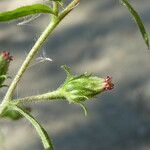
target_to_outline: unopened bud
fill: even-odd
[[[63,66],[63,67],[67,74],[67,78],[63,85],[60,88],[64,97],[70,102],[74,102],[78,103],[83,102],[88,99],[92,98],[97,95],[105,91],[110,90],[114,88],[114,84],[112,82],[112,77],[107,76],[106,78],[101,78],[94,76],[90,75],[86,73],[79,76],[73,76],[70,72],[69,68],[68,68],[65,66]]]

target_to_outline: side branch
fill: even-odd
[[[62,13],[59,14],[57,18],[52,20],[50,24],[49,24],[45,30],[39,38],[31,50],[28,54],[25,60],[19,70],[11,84],[0,106],[0,114],[2,113],[7,106],[8,102],[12,99],[12,95],[17,85],[24,73],[27,69],[30,63],[33,58],[38,52],[39,50],[42,46],[48,37],[53,31],[56,27],[67,14],[78,4],[80,0],[73,0],[65,9]]]
[[[16,105],[20,105],[26,103],[33,102],[48,101],[60,99],[64,99],[64,98],[59,90],[57,90],[55,91],[39,95],[31,96],[18,99],[14,100],[14,102]]]

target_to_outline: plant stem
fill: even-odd
[[[7,104],[8,101],[10,100],[15,89],[17,84],[21,78],[23,74],[26,70],[29,65],[29,63],[30,63],[32,59],[38,51],[45,41],[49,35],[55,28],[58,24],[60,22],[56,21],[58,22],[51,22],[42,34],[33,47],[26,58],[17,74],[14,79],[8,90],[6,94],[6,96],[5,96],[0,108],[0,115],[1,113],[4,109]]]
[[[14,110],[18,112],[22,115],[27,119],[28,119],[28,120],[34,127],[39,135],[41,139],[45,150],[54,150],[54,148],[51,140],[48,135],[46,131],[38,122],[32,115],[25,111],[21,108],[17,106],[13,105],[9,106]]]
[[[54,17],[58,16],[59,12],[59,7],[57,2],[53,2],[53,10],[56,15],[57,16],[53,15],[53,17]]]
[[[55,91],[39,95],[31,96],[27,97],[14,100],[14,102],[17,106],[18,105],[31,102],[44,101],[48,100],[48,101],[52,100],[56,99],[55,100],[59,99],[63,99],[65,97],[62,96],[60,91],[58,90]]]
[[[30,63],[33,58],[37,53],[44,43],[48,37],[53,31],[63,18],[78,4],[80,0],[73,0],[65,9],[57,18],[58,19],[53,19],[42,34],[37,41],[31,50],[28,54],[25,60],[19,70],[11,84],[2,102],[0,106],[0,116],[4,110],[7,106],[9,102],[12,98],[13,93],[16,87],[22,76],[27,69]]]
[[[71,11],[79,4],[80,0],[74,0],[61,12],[63,13],[60,13],[59,17],[61,20]]]

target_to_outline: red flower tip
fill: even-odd
[[[107,76],[105,79],[104,84],[104,90],[112,90],[114,88],[114,84],[112,82],[112,77]]]
[[[2,53],[2,57],[7,61],[9,62],[13,60],[13,58],[14,57],[10,56],[10,53],[6,51],[3,51]]]

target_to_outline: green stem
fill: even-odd
[[[60,91],[58,90],[55,91],[39,95],[31,96],[27,97],[14,100],[14,102],[17,106],[18,105],[31,102],[44,101],[48,100],[48,101],[52,100],[56,99],[55,100],[59,99],[63,99],[65,97],[62,96]]]
[[[48,37],[53,31],[63,18],[78,4],[80,0],[73,0],[66,8],[57,18],[58,19],[53,19],[39,38],[31,50],[28,54],[25,60],[19,70],[11,84],[2,102],[0,106],[0,115],[1,115],[9,103],[9,102],[12,98],[12,95],[16,87],[22,76],[27,69],[30,63],[33,58],[37,53],[44,43]]]
[[[61,20],[71,11],[79,4],[80,0],[74,0],[60,13],[59,17]]]
[[[54,14],[56,14],[56,16],[54,15],[52,15],[56,17],[57,15],[58,17],[59,11],[59,7],[57,2],[53,2],[53,8]]]
[[[30,123],[34,126],[41,139],[45,150],[54,150],[53,145],[50,138],[49,137],[46,131],[45,130],[38,122],[33,116],[26,112],[21,108],[17,106],[13,105],[9,106],[14,110],[18,112],[22,115],[27,119],[28,119]]]
[[[17,84],[21,78],[23,74],[26,70],[29,65],[29,63],[30,63],[32,59],[41,47],[49,35],[55,28],[58,24],[60,22],[56,21],[58,22],[51,22],[42,34],[33,47],[26,58],[18,72],[9,88],[5,96],[0,108],[0,114],[1,114],[3,110],[4,110],[7,105],[9,100],[10,100],[15,89]]]

